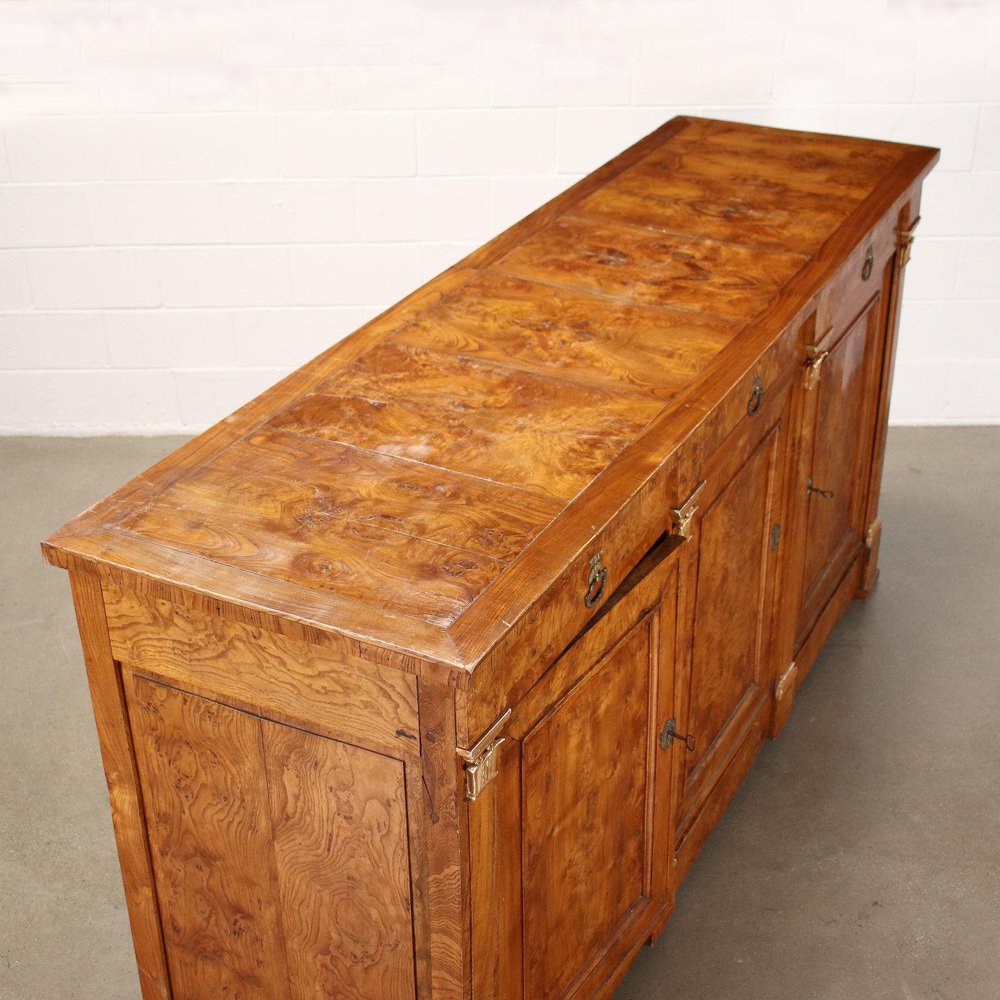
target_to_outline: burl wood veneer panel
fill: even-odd
[[[48,557],[68,567],[96,563],[366,641],[453,673],[473,671],[496,639],[477,623],[490,619],[515,623],[539,601],[554,579],[546,567],[568,565],[587,540],[563,528],[573,520],[599,531],[612,493],[620,507],[691,430],[684,414],[707,414],[746,366],[751,343],[759,353],[818,287],[833,261],[888,209],[885,192],[913,182],[928,168],[933,153],[917,147],[693,119],[675,119],[131,484],[68,525],[47,543]],[[544,537],[547,555],[541,568],[530,557]]]

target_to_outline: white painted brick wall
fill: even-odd
[[[895,422],[999,422],[1000,399],[1000,4],[986,0],[772,0],[622,0],[618,2],[379,0],[222,0],[207,5],[163,0],[0,0],[0,433],[192,432],[212,422],[671,116],[686,113],[940,145],[942,162],[927,184],[921,229],[908,276],[893,414]]]

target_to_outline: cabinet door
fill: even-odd
[[[881,295],[876,294],[855,319],[829,333],[816,347],[817,352],[827,351],[812,387],[805,392],[810,398],[805,411],[809,429],[798,502],[805,503],[805,546],[799,622],[796,637],[796,647],[802,643],[853,562],[863,550],[866,529],[865,516],[879,370],[875,357],[880,340]]]
[[[774,661],[775,582],[778,566],[790,392],[785,388],[722,445],[707,467],[692,547],[686,553],[683,575],[689,636],[689,658],[679,676],[678,702],[682,705],[681,722],[694,741],[694,748],[679,759],[679,802],[676,836],[678,878],[687,870],[747,770],[764,738],[777,665]]]
[[[172,990],[177,1000],[341,998],[345,1000],[396,1000],[414,997],[414,964],[404,767],[398,760],[250,715],[126,672],[125,679]]]
[[[664,918],[670,899],[670,748],[660,749],[657,736],[672,712],[678,562],[671,556],[678,542],[670,540],[648,557],[657,565],[637,568],[594,621],[513,710],[500,751],[498,774],[469,807],[472,849],[474,997],[478,1000],[534,1000],[589,996],[615,973],[643,934],[649,935],[658,918]]]

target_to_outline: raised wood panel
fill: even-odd
[[[705,766],[725,728],[762,686],[762,647],[766,621],[762,620],[767,560],[766,556],[771,502],[771,475],[777,433],[773,432],[758,447],[703,516],[700,530],[689,712],[698,750],[687,759],[689,776]]]
[[[866,527],[864,520],[873,433],[873,421],[878,372],[874,354],[879,341],[880,296],[876,295],[846,331],[834,334],[820,372],[813,403],[811,453],[806,468],[806,481],[825,493],[803,490],[806,509],[806,536],[802,599],[798,636],[802,641],[862,546]]]
[[[416,678],[388,667],[377,666],[341,651],[340,655],[324,648],[130,590],[106,585],[104,589],[109,633],[115,658],[136,670],[185,689],[225,701],[239,708],[322,731],[326,735],[399,755],[420,753]]]
[[[506,273],[566,287],[596,291],[628,302],[684,308],[706,316],[747,323],[775,298],[780,288],[806,263],[807,257],[784,251],[754,249],[689,235],[650,232],[644,228],[592,221],[581,217],[566,217],[543,230],[496,263],[495,268]]]
[[[290,728],[261,723],[282,923],[292,1000],[411,1000],[415,995],[413,933],[411,911],[404,770],[401,762]]]
[[[328,997],[349,1000],[404,1000],[415,996],[414,949],[403,763],[268,721],[128,673],[127,684],[131,726],[136,739],[173,994],[177,1000]]]
[[[639,927],[653,928],[671,906],[672,807],[672,751],[658,749],[658,731],[673,711],[679,556],[680,541],[670,538],[655,546],[629,575],[593,622],[515,705],[500,752],[499,774],[469,808],[472,890],[473,1000],[595,995],[614,974]]]
[[[620,926],[633,908],[649,902],[651,832],[648,825],[647,800],[652,794],[650,766],[650,700],[655,648],[653,633],[657,620],[653,616],[642,621],[524,740],[522,769],[526,993],[531,998],[561,997],[583,965]]]
[[[776,604],[773,596],[779,556],[772,532],[781,517],[781,486],[785,477],[786,434],[790,395],[787,386],[759,415],[763,423],[747,425],[732,444],[721,449],[707,475],[706,494],[697,532],[698,546],[687,561],[684,584],[690,657],[681,679],[684,727],[695,737],[696,749],[683,757],[676,833],[686,869],[718,810],[712,800],[725,793],[720,782],[734,756],[745,752],[746,741],[763,739],[762,710],[771,697],[778,664],[773,661]],[[696,827],[692,846],[684,846]]]
[[[136,743],[173,994],[177,1000],[208,1000],[220,997],[267,1000],[290,997],[284,944],[259,720],[253,717],[143,679],[126,676],[130,719]]]

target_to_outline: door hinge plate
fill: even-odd
[[[678,507],[670,510],[673,529],[676,536],[686,539],[690,537],[693,518],[698,509],[696,501],[699,494],[705,485],[705,481],[701,481],[685,501]]]
[[[899,231],[897,240],[898,256],[898,265],[900,269],[906,266],[910,259],[914,240],[914,232],[916,228],[921,220],[919,215],[907,228]]]
[[[797,664],[793,660],[788,667],[777,680],[775,684],[774,697],[776,702],[780,702],[790,690],[794,688],[795,681],[797,673]]]
[[[808,359],[805,372],[804,383],[804,387],[807,392],[814,389],[819,382],[823,364],[830,352],[811,346],[806,348]]]
[[[496,776],[498,769],[498,750],[505,740],[500,734],[512,714],[512,710],[507,707],[473,746],[472,749],[456,748],[457,755],[464,761],[464,768],[467,800],[474,801],[490,781]]]

